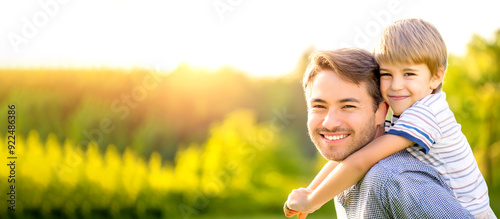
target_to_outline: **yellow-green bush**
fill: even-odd
[[[239,110],[227,115],[225,120],[212,126],[208,139],[203,145],[191,144],[180,147],[176,155],[174,164],[162,162],[160,155],[156,151],[148,158],[137,156],[130,148],[126,148],[123,154],[119,154],[114,144],[107,146],[105,151],[100,151],[98,145],[92,142],[84,149],[68,140],[61,145],[53,133],[43,143],[36,130],[32,130],[27,137],[16,136],[16,214],[20,217],[35,217],[59,214],[68,217],[100,215],[106,217],[121,217],[133,215],[137,217],[186,217],[202,214],[228,214],[249,209],[266,212],[272,206],[272,211],[279,211],[281,204],[290,190],[299,184],[287,183],[289,176],[280,172],[276,165],[281,150],[280,139],[281,130],[271,130],[268,123],[257,124],[255,114],[250,110]],[[8,188],[8,167],[4,167],[0,173],[0,188]],[[7,163],[6,137],[0,137],[1,152],[0,157],[2,163]],[[7,216],[7,207],[1,207],[0,216]]]

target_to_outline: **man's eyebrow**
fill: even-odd
[[[324,100],[319,98],[312,98],[310,102],[312,103],[313,102],[327,103],[328,102]]]
[[[361,101],[355,98],[344,98],[346,99],[342,99],[338,102],[341,103],[352,102],[361,103]]]

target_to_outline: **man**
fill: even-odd
[[[378,66],[372,55],[366,51],[359,49],[340,49],[331,51],[319,51],[314,53],[305,74],[303,83],[308,107],[308,128],[310,137],[320,153],[329,161],[307,189],[301,188],[292,192],[289,196],[310,194],[334,169],[337,164],[356,151],[370,142],[375,138],[383,134],[383,125],[388,106],[383,102],[379,89]],[[451,191],[438,173],[431,167],[415,158],[405,150],[403,150],[375,164],[360,182],[335,197],[335,202],[338,218],[474,218],[453,196]],[[288,205],[293,207],[295,203],[285,203],[285,214],[289,217],[299,213],[299,218],[305,218],[307,214],[288,209]]]

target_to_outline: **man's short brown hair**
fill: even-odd
[[[366,88],[373,100],[374,108],[375,112],[378,106],[383,100],[380,92],[379,83],[379,67],[373,55],[366,50],[355,48],[342,48],[344,49],[328,50],[320,50],[316,51],[311,55],[309,64],[305,72],[303,79],[303,86],[305,93],[307,99],[310,95],[311,85],[315,76],[321,71],[326,70],[331,70],[338,74],[342,79],[359,85],[364,82],[366,82]]]

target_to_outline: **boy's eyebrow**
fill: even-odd
[[[417,69],[411,68],[404,68],[403,71],[417,71]],[[388,71],[390,70],[383,68],[378,69],[381,71]]]
[[[410,68],[404,68],[403,71],[418,71],[416,69]]]

